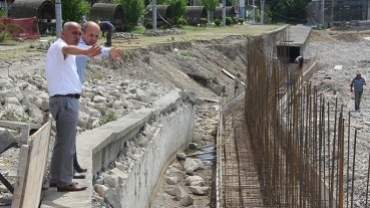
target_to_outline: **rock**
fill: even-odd
[[[123,178],[117,175],[109,175],[104,178],[104,185],[106,185],[110,188],[116,188],[120,187],[121,183],[122,185],[123,179]]]
[[[195,143],[191,143],[190,145],[189,143],[189,148],[192,149],[197,149],[198,147],[199,146]]]
[[[186,158],[186,159],[183,165],[185,170],[189,170],[187,169],[190,168],[194,171],[196,171],[200,168],[199,167],[198,163],[194,161],[194,160],[190,158]]]
[[[193,194],[198,195],[206,195],[209,193],[209,189],[211,188],[207,187],[193,186],[189,186],[189,189]]]
[[[104,198],[105,195],[109,188],[103,185],[96,184],[95,186],[94,184],[94,188],[95,192],[97,192],[99,196]]]
[[[117,168],[115,168],[113,169],[108,171],[108,174],[111,175],[116,175],[123,179],[126,179],[128,177],[127,173],[122,171]]]
[[[203,178],[199,176],[188,176],[185,180],[185,184],[188,186],[204,186],[204,184],[205,182]]]
[[[186,159],[186,154],[184,153],[178,153],[176,156],[177,160],[182,161]]]
[[[190,197],[192,196],[187,195],[185,196],[184,196],[182,200],[180,202],[181,205],[185,207],[192,205],[193,205],[194,201],[195,200]]]
[[[183,189],[181,186],[177,186],[175,189],[175,196],[178,201],[180,201],[188,195]]]
[[[113,109],[117,109],[115,110],[122,108],[123,106],[123,102],[118,100],[115,100],[112,105]]]
[[[121,190],[117,188],[112,188],[107,191],[104,198],[106,202],[112,206],[113,207],[122,207],[121,203],[120,201],[122,197],[120,193],[121,193]]]
[[[172,196],[176,196],[176,188],[172,187],[170,188],[168,188],[164,190],[164,192]]]
[[[166,177],[166,183],[170,185],[174,185],[178,183],[178,177]]]
[[[136,96],[137,100],[144,102],[150,102],[151,100],[151,98],[150,94],[140,89],[137,89],[136,92]]]
[[[99,95],[95,95],[97,96],[94,96],[93,101],[96,103],[104,103],[108,100],[104,97]]]
[[[193,167],[189,167],[187,168],[186,169],[186,174],[189,175],[194,175],[194,171]]]

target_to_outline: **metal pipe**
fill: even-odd
[[[354,197],[353,199],[354,191],[354,178],[355,166],[356,150],[357,133],[357,128],[355,131],[354,144],[353,160],[352,167],[352,180],[351,195],[351,208],[353,207]]]
[[[62,5],[61,0],[56,0],[55,3],[55,7],[56,23],[56,34],[59,39],[61,37],[62,25]]]

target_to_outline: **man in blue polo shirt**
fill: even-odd
[[[360,103],[363,92],[363,85],[366,85],[365,79],[361,77],[361,73],[359,72],[357,72],[356,76],[352,81],[350,85],[350,91],[355,93],[355,109],[356,111],[359,110],[360,106]]]

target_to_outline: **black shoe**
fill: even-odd
[[[86,177],[86,175],[82,174],[75,174],[73,177],[73,179],[85,179]]]
[[[76,172],[79,173],[86,173],[87,171],[87,169],[83,168],[80,167],[80,166],[76,166],[78,167],[75,167]]]

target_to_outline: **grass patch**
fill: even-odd
[[[134,34],[142,34],[146,31],[145,27],[141,26],[136,26],[136,28],[135,26],[131,32]]]
[[[117,120],[117,116],[116,115],[113,111],[111,111],[107,112],[104,116],[102,116],[100,120],[100,124],[103,125],[109,122]]]
[[[13,40],[7,40],[3,42],[0,42],[0,45],[5,46],[14,46],[18,44],[18,42]]]

